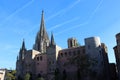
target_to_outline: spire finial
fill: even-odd
[[[24,39],[23,37],[23,41],[24,43]]]
[[[44,14],[44,10],[42,10],[42,16]]]

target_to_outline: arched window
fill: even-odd
[[[39,61],[39,57],[37,57],[37,61]]]
[[[73,51],[73,55],[75,56],[76,55],[76,51]]]
[[[61,53],[61,57],[63,57],[63,53]]]
[[[65,52],[65,56],[67,56],[67,52]]]
[[[80,50],[78,50],[77,53],[80,54]]]
[[[83,49],[82,52],[85,53],[85,49]]]
[[[71,50],[69,53],[69,56],[71,56]]]
[[[42,61],[42,56],[40,56],[40,60]]]

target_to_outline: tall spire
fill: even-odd
[[[22,50],[25,49],[25,43],[23,38],[22,46]]]
[[[51,45],[55,45],[55,43],[53,33],[51,33]]]
[[[46,53],[46,49],[48,45],[49,47],[49,38],[45,27],[44,16],[44,12],[42,10],[41,20],[40,29],[38,33],[37,34],[35,42],[35,45],[33,46],[35,50],[37,50],[41,52],[42,53]]]
[[[40,31],[41,35],[43,35],[43,31],[45,27],[44,20],[44,11],[42,9],[42,15],[41,20]]]
[[[42,36],[47,39],[48,39],[48,35],[45,28],[44,15],[44,11],[42,9],[42,14],[41,21],[40,30],[40,34],[41,38]]]
[[[26,51],[24,39],[23,38],[22,47],[20,49],[19,55],[19,59],[24,59],[24,58]]]

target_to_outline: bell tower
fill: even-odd
[[[68,42],[68,48],[77,47],[77,40],[74,38],[69,38],[67,42]]]

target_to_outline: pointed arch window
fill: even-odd
[[[39,61],[39,57],[37,57],[37,61]]]
[[[41,55],[40,58],[41,62],[43,58]]]

